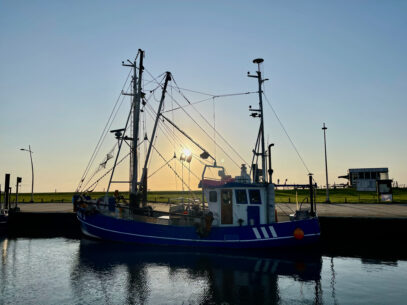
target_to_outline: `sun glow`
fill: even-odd
[[[185,148],[182,150],[182,152],[185,156],[186,157],[192,156],[191,155],[191,151],[189,149]]]
[[[192,154],[190,150],[188,148],[184,148],[181,153],[180,158],[181,161],[185,161],[189,163],[191,162],[192,158]]]

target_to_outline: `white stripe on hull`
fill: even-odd
[[[269,237],[268,233],[267,232],[265,227],[261,227],[261,230],[266,239],[270,238]]]
[[[257,228],[252,228],[253,231],[257,239],[261,239],[261,236]]]
[[[270,231],[273,237],[273,238],[277,238],[278,237],[276,232],[273,226],[269,226]]]

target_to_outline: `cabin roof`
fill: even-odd
[[[255,188],[262,187],[262,185],[261,184],[257,184],[249,183],[251,184],[236,182],[230,182],[228,183],[214,187],[212,188]]]

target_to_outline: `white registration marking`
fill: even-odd
[[[253,231],[257,239],[261,239],[261,236],[258,230],[256,229],[258,228],[252,228]]]
[[[270,231],[274,239],[275,238],[277,237],[277,234],[273,226],[269,226]]]
[[[267,232],[265,227],[261,227],[261,230],[263,234],[265,237],[266,238],[268,239],[269,238],[269,234]]]

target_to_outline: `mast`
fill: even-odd
[[[164,101],[168,83],[171,79],[171,74],[170,72],[166,72],[166,76],[164,84],[161,98],[154,125],[146,157],[145,156],[145,161],[143,169],[142,176],[140,181],[142,192],[143,206],[146,204],[147,200],[147,167],[151,150],[154,140],[157,127],[161,113],[162,106]]]
[[[133,155],[132,161],[133,169],[132,167],[131,188],[131,193],[136,194],[137,192],[138,168],[138,151],[137,149],[138,145],[139,127],[140,107],[142,96],[141,86],[142,82],[142,74],[144,69],[143,64],[144,51],[139,48],[139,73],[137,79],[136,63],[134,63],[134,73],[133,90],[134,94],[133,99],[133,128],[132,151],[132,157]]]
[[[141,90],[142,80],[142,74],[144,69],[143,65],[144,51],[139,48],[137,56],[139,56],[138,76],[137,73],[137,58],[132,62],[128,59],[129,64],[122,63],[123,66],[132,67],[133,69],[133,86],[131,94],[127,93],[121,93],[125,95],[129,95],[133,97],[132,104],[132,120],[133,124],[132,129],[131,148],[131,158],[130,162],[131,166],[130,189],[130,200],[131,204],[135,204],[137,200],[136,200],[138,188],[138,142],[139,130],[140,110],[140,106],[143,95]],[[126,127],[127,129],[127,122]]]
[[[260,117],[261,123],[260,121],[260,126],[259,133],[260,137],[261,151],[259,155],[261,156],[262,166],[262,182],[267,182],[266,171],[266,155],[265,151],[264,128],[263,109],[262,92],[262,83],[268,79],[262,79],[260,64],[264,61],[262,58],[258,58],[253,60],[253,64],[254,63],[258,65],[258,71],[256,71],[256,75],[250,75],[249,71],[248,73],[248,77],[258,78],[259,107],[259,109],[250,109],[250,111],[258,112],[251,115],[254,117]]]

